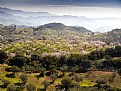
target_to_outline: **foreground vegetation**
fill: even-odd
[[[56,91],[60,90],[71,91],[76,91],[74,90],[81,91],[86,91],[84,90],[93,91],[98,91],[96,90],[103,91],[111,91],[109,90],[115,91],[119,91],[121,86],[120,81],[121,83],[121,77],[120,79],[121,71],[121,46],[117,46],[113,48],[108,48],[103,51],[101,50],[98,51],[94,51],[88,54],[83,55],[77,54],[66,55],[58,56],[59,57],[50,55],[44,56],[33,54],[29,57],[19,53],[12,57],[5,52],[4,51],[0,51],[1,72],[0,76],[1,80],[1,90],[16,91],[24,91],[22,90],[33,91],[37,90],[39,91],[43,90],[44,91]]]

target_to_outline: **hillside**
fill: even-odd
[[[21,53],[22,53],[26,50],[32,52],[26,53],[30,55],[36,51],[37,54],[48,55],[54,55],[73,54],[85,54],[89,53],[94,50],[98,50],[102,49],[103,50],[112,46],[112,42],[114,46],[115,45],[119,45],[120,43],[120,29],[116,29],[110,32],[104,33],[98,33],[95,35],[92,34],[94,33],[90,31],[83,27],[67,26],[61,23],[49,23],[36,27],[38,28],[26,26],[21,27],[23,26],[10,25],[8,26],[1,25],[0,29],[1,41],[4,42],[0,45],[5,45],[0,48],[6,51],[16,53],[16,49],[17,50]],[[14,45],[16,47],[10,47]],[[29,41],[29,45],[28,43]],[[22,43],[24,44],[21,44]]]
[[[38,36],[41,35],[53,35],[58,36],[56,35],[60,36],[58,35],[64,36],[64,35],[69,37],[70,36],[78,36],[79,37],[84,36],[91,35],[92,32],[83,27],[68,26],[65,25],[61,23],[50,23],[48,24],[47,24],[40,26],[37,28],[35,28],[33,29],[34,35]]]
[[[50,23],[48,24],[42,25],[36,28],[32,27],[26,27],[28,28],[24,27],[26,28],[23,27],[23,28],[20,26],[13,25],[1,27],[0,30],[0,34],[4,36],[11,35],[11,36],[15,35],[22,36],[32,36],[36,37],[41,36],[59,36],[63,37],[65,36],[69,37],[74,36],[82,37],[86,36],[90,36],[92,32],[83,27],[67,26],[61,23]]]
[[[117,36],[120,36],[120,29],[116,29],[110,32],[104,34],[96,33],[99,35],[93,35],[93,32],[83,27],[67,26],[61,23],[50,23],[36,27],[22,26],[11,25],[7,26],[0,24],[0,69],[1,67],[0,74],[0,91],[11,91],[10,89],[15,89],[13,91],[55,91],[62,90],[66,89],[66,91],[75,91],[75,89],[79,89],[77,91],[106,91],[121,91],[121,66],[120,68],[121,62],[121,46],[112,47],[112,46],[106,44],[105,42],[99,41],[101,38],[104,39],[104,35],[109,38],[110,37],[118,41]],[[93,38],[99,42],[92,41],[92,42],[86,40],[92,38]]]
[[[121,29],[113,29],[113,30],[106,33],[101,33],[97,35],[92,36],[91,39],[92,40],[98,40],[103,41],[109,44],[112,43],[113,43],[117,45],[121,43]]]

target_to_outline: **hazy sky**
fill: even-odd
[[[121,18],[121,0],[0,0],[0,5],[3,7],[8,7],[8,8],[24,10],[29,11],[34,11],[47,12],[60,15],[67,15],[84,16],[93,18],[97,18],[112,17]]]
[[[15,5],[19,4],[18,5],[22,4],[27,5],[92,5],[96,4],[94,5],[107,6],[115,6],[119,4],[120,2],[121,4],[121,0],[1,0],[2,2],[7,4],[8,5],[13,5],[17,4]]]

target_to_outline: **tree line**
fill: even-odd
[[[45,69],[47,71],[55,70],[55,69],[60,71],[67,72],[77,72],[81,73],[82,72],[86,72],[92,68],[95,69],[99,70],[112,71],[119,71],[121,68],[121,50],[121,46],[117,46],[113,48],[107,48],[107,49],[103,51],[101,50],[98,51],[98,50],[91,52],[90,54],[84,55],[77,54],[65,55],[59,57],[50,55],[42,57],[42,56],[36,54],[32,54],[31,57],[27,57],[22,55],[23,54],[18,54],[14,57],[10,58],[8,54],[3,51],[0,51],[0,58],[1,64],[5,62],[9,65],[12,66],[16,66],[21,69],[26,71],[35,72],[41,72],[42,69]]]

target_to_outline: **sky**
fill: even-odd
[[[68,15],[79,16],[83,16],[91,18],[111,18],[109,17],[121,18],[121,0],[0,0],[0,6],[5,7],[7,7],[13,9],[17,9],[27,11],[31,11],[48,12],[53,14],[62,15]]]
[[[91,5],[95,5],[96,7],[96,5],[100,6],[98,5],[103,6],[115,6],[119,4],[120,2],[121,4],[121,0],[1,0],[2,2],[7,4],[8,5],[18,5],[16,4],[21,5],[19,4],[28,5],[87,5],[85,6]]]

